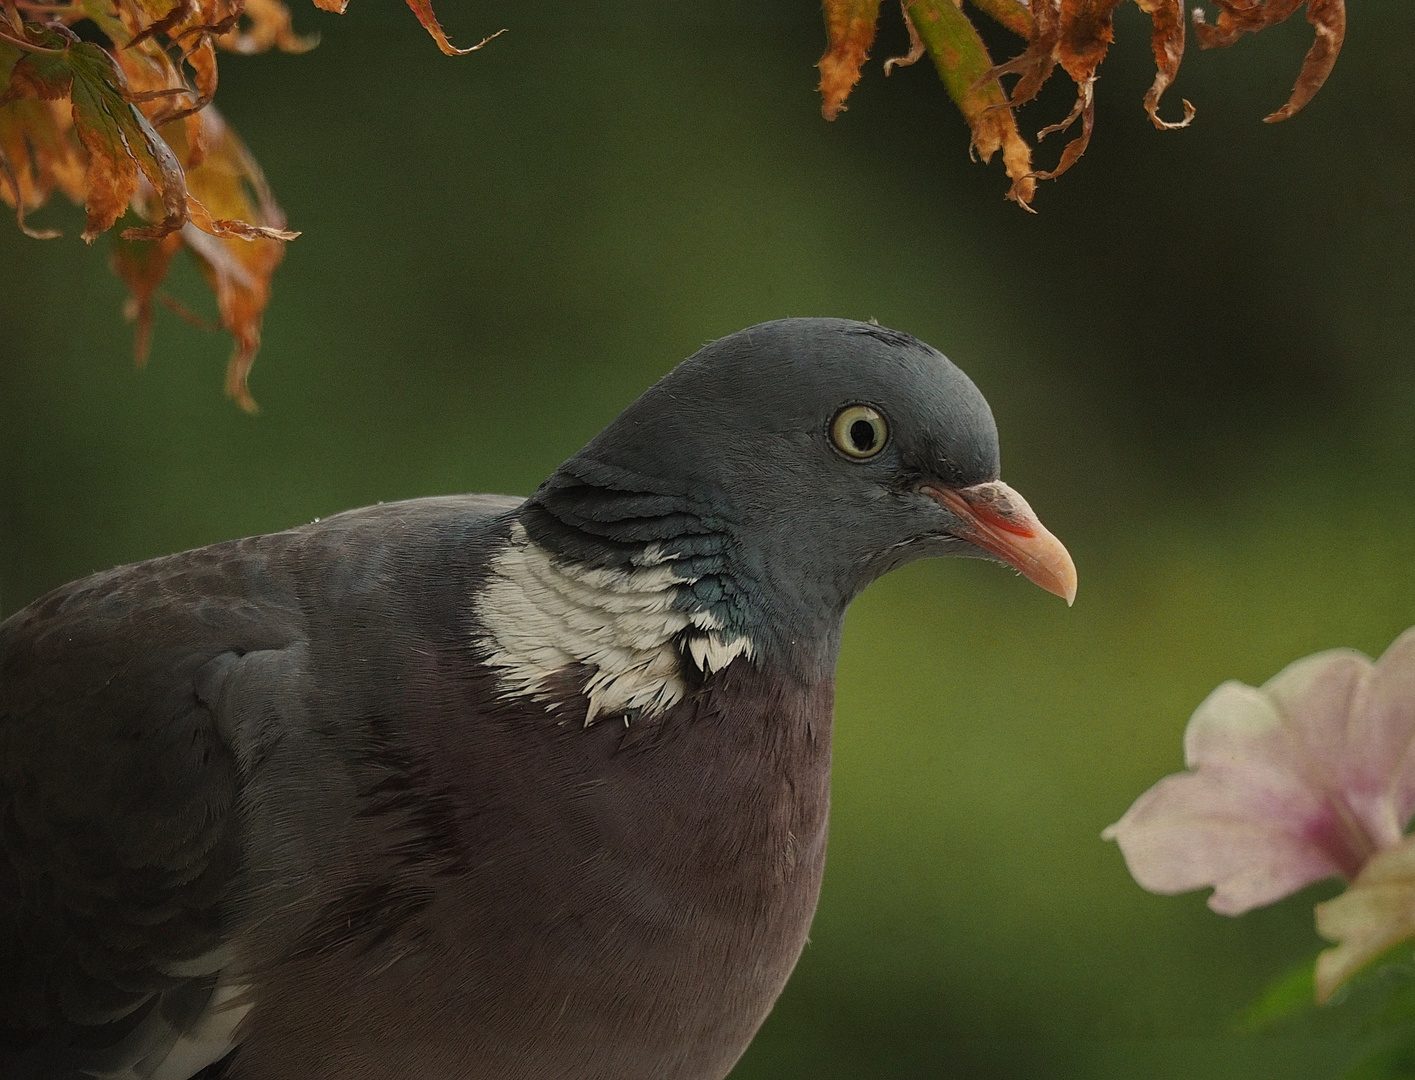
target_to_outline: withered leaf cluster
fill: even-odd
[[[1057,178],[1083,155],[1094,129],[1094,89],[1098,70],[1114,37],[1113,15],[1121,0],[968,0],[969,7],[988,16],[1027,43],[1014,58],[995,64],[961,0],[900,0],[912,47],[907,55],[885,61],[884,70],[913,63],[928,52],[949,94],[971,128],[971,149],[986,162],[1000,149],[1010,184],[1008,197],[1029,209],[1037,180]],[[1226,48],[1244,35],[1284,21],[1305,4],[1316,35],[1287,104],[1266,117],[1267,123],[1287,119],[1308,103],[1325,81],[1337,58],[1345,33],[1344,0],[1214,0],[1219,15],[1211,24],[1200,7],[1191,13],[1201,48]],[[829,46],[819,62],[822,112],[827,121],[835,119],[860,76],[875,35],[882,0],[823,0]],[[1155,126],[1161,130],[1187,127],[1196,113],[1186,99],[1181,120],[1165,121],[1159,114],[1160,98],[1176,77],[1185,47],[1184,0],[1134,0],[1151,19],[1156,76],[1142,103]],[[1052,169],[1036,169],[1032,162],[1033,149],[1018,129],[1016,110],[1034,99],[1058,66],[1074,82],[1078,96],[1068,116],[1037,131],[1036,139],[1080,125]],[[1014,76],[1009,92],[1001,80]]]
[[[130,288],[129,314],[137,323],[135,353],[142,364],[150,346],[154,300],[196,319],[159,290],[175,257],[184,247],[194,258],[215,296],[220,323],[234,340],[225,389],[244,409],[254,409],[246,379],[259,346],[262,319],[284,243],[295,237],[252,155],[211,104],[217,85],[217,50],[251,54],[271,48],[300,53],[313,47],[316,39],[297,34],[282,0],[0,0],[0,197],[14,208],[21,230],[40,240],[59,234],[29,227],[25,215],[44,205],[55,189],[86,209],[85,240],[90,241],[130,214],[113,246],[112,267]],[[471,52],[452,46],[427,0],[406,1],[445,54]],[[348,0],[313,0],[319,8],[342,13]]]

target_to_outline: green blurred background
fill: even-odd
[[[1302,115],[1276,127],[1258,121],[1285,99],[1311,36],[1301,17],[1223,53],[1190,52],[1166,112],[1188,96],[1200,110],[1190,131],[1155,133],[1139,105],[1152,74],[1147,21],[1127,5],[1099,86],[1099,122],[1091,151],[1063,181],[1042,185],[1033,217],[1004,201],[1001,168],[969,164],[966,132],[927,63],[882,79],[877,62],[906,44],[889,4],[875,60],[839,122],[823,123],[812,87],[824,33],[811,3],[451,3],[439,11],[456,42],[510,28],[481,54],[445,59],[401,4],[357,0],[342,19],[297,6],[297,26],[324,35],[314,54],[223,59],[218,102],[264,166],[300,237],[279,273],[252,386],[263,411],[246,417],[219,395],[227,344],[160,311],[151,366],[135,372],[103,241],[85,251],[74,211],[56,206],[36,218],[67,227],[68,239],[41,245],[0,227],[0,614],[86,572],[378,501],[457,491],[527,492],[658,375],[710,338],[787,314],[874,317],[937,345],[970,373],[995,406],[1006,472],[1076,557],[1082,586],[1073,611],[991,564],[919,564],[878,583],[851,610],[840,668],[832,849],[813,940],[780,1004],[733,1078],[1333,1077],[1356,1047],[1327,1016],[1260,1039],[1230,1035],[1233,1016],[1269,979],[1317,948],[1310,906],[1330,885],[1234,921],[1207,912],[1201,895],[1156,898],[1140,891],[1100,832],[1150,783],[1181,765],[1180,736],[1191,709],[1224,678],[1261,682],[1295,657],[1340,644],[1377,654],[1415,618],[1415,298],[1410,195],[1415,174],[1415,4],[1359,1],[1335,76]],[[1061,77],[1022,117],[1029,131],[1063,114],[1071,96]],[[195,308],[212,309],[194,270],[180,263],[173,290]]]

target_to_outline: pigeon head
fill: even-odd
[[[635,595],[647,593],[678,616],[676,648],[703,672],[743,655],[812,676],[833,667],[845,608],[866,585],[887,571],[925,556],[972,556],[1002,561],[1070,602],[1075,592],[1075,570],[1063,546],[1043,528],[1023,499],[1000,481],[998,438],[991,411],[973,381],[935,349],[905,334],[870,324],[838,319],[785,319],[749,328],[707,345],[648,390],[546,482],[519,512],[526,540],[584,587]]]

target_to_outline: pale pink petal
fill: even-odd
[[[1354,710],[1357,723],[1350,734],[1353,746],[1365,749],[1363,768],[1365,784],[1374,789],[1383,787],[1382,780],[1389,776],[1391,809],[1397,832],[1402,831],[1415,811],[1415,627],[1401,635],[1385,652],[1361,691]]]
[[[1316,964],[1315,979],[1317,999],[1323,1002],[1345,981],[1378,955],[1404,940],[1415,938],[1415,838],[1408,838],[1397,846],[1384,850],[1373,857],[1349,889],[1337,898],[1316,906],[1317,929],[1322,936],[1340,944],[1321,953]]]
[[[1272,902],[1309,883],[1341,872],[1328,853],[1302,836],[1302,823],[1321,815],[1322,801],[1294,768],[1298,754],[1280,713],[1263,692],[1234,681],[1219,686],[1197,709],[1185,733],[1186,762],[1194,771],[1166,777],[1139,798],[1121,819],[1102,834],[1118,842],[1136,882],[1152,892],[1170,894],[1215,885],[1209,906],[1223,914],[1235,914]]]
[[[1135,881],[1149,891],[1167,895],[1215,885],[1208,903],[1218,913],[1234,915],[1277,900],[1309,883],[1340,872],[1325,853],[1280,828],[1268,826],[1238,806],[1215,811],[1212,785],[1198,775],[1169,776],[1141,797],[1125,816],[1101,835],[1118,842]]]
[[[1167,777],[1144,794],[1103,836],[1117,841],[1136,880],[1149,890],[1168,894],[1212,885],[1211,908],[1232,915],[1272,902],[1316,880],[1332,876],[1354,877],[1375,851],[1398,844],[1415,799],[1415,631],[1395,643],[1378,666],[1351,650],[1332,650],[1295,662],[1258,690],[1233,681],[1220,686],[1198,707],[1185,732],[1186,772]]]
[[[1354,650],[1335,649],[1309,656],[1289,665],[1263,685],[1260,691],[1271,699],[1295,738],[1300,740],[1313,762],[1329,765],[1343,760],[1346,755],[1353,702],[1357,689],[1372,667],[1371,660]]]

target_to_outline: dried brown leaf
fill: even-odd
[[[183,230],[183,238],[197,260],[203,274],[216,297],[222,326],[231,334],[235,344],[227,368],[225,391],[244,411],[253,412],[258,408],[248,389],[248,376],[260,346],[263,312],[268,303],[270,277],[283,255],[283,247],[278,241],[260,240],[249,243],[269,245],[268,250],[249,253],[256,265],[249,267],[232,245],[246,242],[221,239],[202,232],[189,223]]]
[[[212,215],[205,205],[193,196],[189,196],[189,207],[192,223],[200,230],[214,236],[239,239],[251,241],[261,239],[288,241],[297,238],[301,233],[273,225],[256,225],[237,218],[220,218]]]
[[[255,409],[246,381],[260,343],[261,323],[269,298],[272,277],[284,254],[284,241],[299,235],[285,230],[285,219],[257,163],[215,110],[210,105],[200,113],[205,151],[201,162],[188,169],[192,221],[182,230],[182,239],[195,257],[216,298],[221,324],[235,341],[227,372],[226,391],[247,412]],[[173,125],[164,131],[180,151],[187,145],[186,125]]]
[[[1144,107],[1155,127],[1162,130],[1171,130],[1189,126],[1195,115],[1195,108],[1187,99],[1183,99],[1184,117],[1181,121],[1169,122],[1162,120],[1158,114],[1160,98],[1176,77],[1183,57],[1185,42],[1185,24],[1182,0],[1136,0],[1137,5],[1152,18],[1152,48],[1156,65],[1156,76],[1144,99]]]
[[[913,22],[909,17],[908,10],[912,0],[900,0],[902,16],[908,33],[910,45],[907,54],[886,59],[883,65],[884,76],[889,76],[894,68],[912,66],[926,54],[926,47]]]
[[[77,41],[54,30],[29,23],[28,35],[41,49],[27,53],[14,67],[6,100],[23,97],[51,100],[69,96],[75,132],[88,155],[86,204],[87,222],[83,236],[86,242],[111,227],[137,193],[141,173],[154,190],[163,209],[163,220],[154,227],[129,231],[134,238],[155,238],[180,228],[187,221],[186,190],[182,169],[170,147],[161,139],[138,107],[127,100],[125,79],[111,56],[93,43]]]
[[[176,37],[176,29],[189,22],[198,11],[197,0],[176,0],[171,9],[134,35],[125,47],[132,48],[160,34],[165,34],[171,37]]]
[[[318,34],[302,35],[294,31],[290,11],[280,0],[246,0],[242,14],[243,22],[215,40],[217,45],[224,50],[245,54],[259,53],[273,47],[289,53],[300,53],[308,51],[318,45]]]
[[[829,46],[816,65],[820,72],[819,92],[822,96],[821,113],[826,120],[834,120],[845,107],[845,102],[861,75],[861,69],[875,37],[881,0],[824,0],[823,9]]]
[[[173,45],[188,47],[190,42],[203,35],[221,37],[233,31],[245,16],[246,0],[196,0],[196,6],[188,18],[174,26],[168,33],[170,41]],[[161,0],[108,0],[108,2],[117,2],[121,8],[125,3],[138,2],[152,4]]]
[[[442,52],[448,56],[464,55],[481,49],[492,40],[507,31],[502,29],[484,38],[476,45],[465,48],[457,48],[451,44],[433,10],[431,0],[405,0],[423,26],[433,38]],[[314,0],[320,6],[326,6],[319,0]],[[342,5],[338,10],[343,11]]]
[[[213,35],[203,33],[183,58],[194,74],[195,92],[193,99],[188,105],[165,112],[154,120],[159,123],[170,123],[194,115],[211,103],[217,87],[218,74]]]
[[[122,2],[115,9],[122,17],[110,15],[104,17],[100,27],[115,44],[112,54],[124,76],[126,97],[133,102],[157,101],[163,95],[186,90],[176,63],[168,52],[165,44],[152,37],[136,40],[144,27],[138,9]],[[90,4],[96,13],[98,4]]]
[[[0,195],[9,203],[13,195],[18,199],[17,212],[40,208],[56,188],[81,206],[86,193],[84,160],[72,130],[71,112],[66,101],[46,101],[25,98],[0,105],[0,153],[8,162],[13,184],[0,186]]]
[[[1060,0],[1060,34],[1057,46],[1057,61],[1078,85],[1088,80],[1094,80],[1097,70],[1114,38],[1113,15],[1122,0]]]
[[[187,162],[188,203],[191,220],[181,231],[153,240],[115,240],[112,267],[129,286],[128,315],[137,321],[134,350],[139,363],[144,362],[150,346],[154,299],[163,303],[199,326],[204,322],[158,291],[176,253],[183,245],[191,251],[216,298],[221,326],[233,337],[234,347],[227,374],[226,392],[245,410],[255,410],[246,382],[261,340],[261,323],[269,298],[272,275],[283,257],[283,242],[299,234],[284,229],[284,218],[256,162],[215,110],[209,107],[195,116],[170,125],[163,131],[177,154]]]
[[[95,198],[94,165],[106,161],[120,171],[124,179],[112,189],[111,198],[124,204],[131,198],[136,182],[135,164],[158,194],[163,208],[163,220],[153,227],[127,230],[133,238],[156,238],[180,228],[187,220],[186,187],[183,171],[170,147],[157,133],[140,110],[122,97],[121,75],[109,56],[95,44],[81,43],[72,48],[75,77],[71,98],[76,131],[89,155],[89,200]],[[88,240],[110,227],[115,218],[91,215],[83,237]],[[110,74],[117,77],[118,86],[109,83]]]
[[[984,43],[967,16],[950,0],[915,0],[905,11],[924,43],[949,94],[968,123],[972,133],[971,148],[986,163],[1001,149],[1006,172],[1012,182],[1007,196],[1027,209],[1036,189],[1031,167],[1031,150],[1018,131],[1015,118],[999,83],[989,75],[995,70]]]
[[[15,210],[18,227],[25,235],[38,240],[56,239],[63,235],[56,229],[33,229],[25,222],[25,202],[19,181],[4,151],[0,149],[0,180],[4,181],[2,186],[8,193],[7,201],[11,202]]]
[[[184,169],[190,171],[202,163],[205,156],[205,130],[199,114],[193,114],[182,118],[184,146],[183,161]]]
[[[998,81],[1004,75],[1018,75],[1019,79],[1008,98],[1009,104],[1014,110],[1034,99],[1055,68],[1061,31],[1060,0],[1035,0],[1032,9],[1034,21],[1033,34],[1026,49],[1013,59],[992,68],[983,78],[989,81]]]
[[[1308,21],[1315,27],[1315,39],[1305,58],[1292,94],[1285,105],[1265,118],[1265,122],[1272,123],[1289,118],[1305,106],[1323,85],[1333,69],[1344,40],[1346,21],[1344,0],[1309,0],[1307,10]]]
[[[1035,23],[1029,6],[1019,0],[970,0],[973,6],[986,14],[994,20],[1023,39],[1030,40],[1035,32]]]
[[[114,238],[110,263],[112,270],[128,287],[131,295],[125,307],[125,316],[136,323],[134,346],[135,361],[139,367],[145,365],[149,354],[152,334],[153,300],[166,277],[173,259],[182,246],[183,238],[179,231],[157,240],[126,240],[121,237]]]
[[[1216,0],[1219,11],[1217,22],[1209,25],[1201,8],[1193,11],[1195,30],[1203,49],[1229,47],[1245,33],[1253,33],[1284,21],[1307,1],[1307,19],[1317,32],[1288,102],[1281,108],[1264,119],[1270,124],[1289,118],[1308,103],[1324,83],[1334,66],[1344,39],[1346,23],[1344,0]]]
[[[62,34],[31,23],[25,25],[26,36],[23,40],[32,48],[21,55],[10,69],[9,85],[0,104],[28,98],[45,101],[55,101],[68,97],[74,76],[65,59],[72,35],[66,28]]]
[[[1232,45],[1244,34],[1258,31],[1286,20],[1301,6],[1304,0],[1215,0],[1220,12],[1216,24],[1208,24],[1203,8],[1195,8],[1192,16],[1201,48],[1224,48]]]
[[[1094,86],[1097,70],[1114,38],[1113,15],[1121,0],[1059,0],[1059,29],[1055,49],[1056,60],[1077,85],[1077,98],[1070,113],[1062,122],[1042,128],[1038,133],[1039,141],[1047,135],[1069,129],[1079,117],[1082,121],[1082,132],[1067,144],[1056,167],[1048,171],[1040,171],[1035,174],[1038,179],[1053,179],[1063,174],[1084,154],[1094,129]]]
[[[1097,70],[1113,40],[1113,12],[1122,0],[1039,0],[1033,5],[1034,37],[1021,55],[992,69],[986,77],[994,80],[1013,73],[1020,76],[1008,100],[1014,109],[1033,100],[1059,63],[1077,86],[1077,97],[1068,116],[1060,122],[1040,129],[1037,139],[1070,128],[1078,118],[1082,120],[1082,132],[1066,146],[1055,169],[1033,173],[1035,179],[1053,179],[1063,174],[1084,154],[1094,129],[1094,86]]]
[[[227,392],[245,408],[254,408],[246,380],[260,341],[261,322],[285,241],[294,238],[254,159],[209,106],[218,85],[217,48],[249,53],[273,47],[296,53],[310,49],[318,38],[296,34],[284,0],[0,0],[0,198],[14,205],[21,230],[34,237],[51,235],[27,226],[24,213],[43,204],[56,187],[86,205],[86,241],[132,210],[146,223],[127,229],[114,241],[113,268],[129,286],[139,361],[148,354],[155,300],[191,316],[159,289],[180,246],[190,249],[215,293],[221,324],[236,341],[227,376]],[[454,48],[436,17],[430,0],[408,0],[408,5],[445,54],[458,55],[482,49],[497,33],[469,48]],[[111,43],[111,50],[79,39],[68,27],[85,20]],[[347,0],[314,0],[324,10],[343,12]],[[38,21],[22,23],[20,11]]]
[[[1094,129],[1094,76],[1078,84],[1076,100],[1071,111],[1065,119],[1058,123],[1042,128],[1038,133],[1038,142],[1050,134],[1066,130],[1074,124],[1078,117],[1082,120],[1082,132],[1066,145],[1056,167],[1051,170],[1039,171],[1034,175],[1039,179],[1054,179],[1065,173],[1085,153]]]

